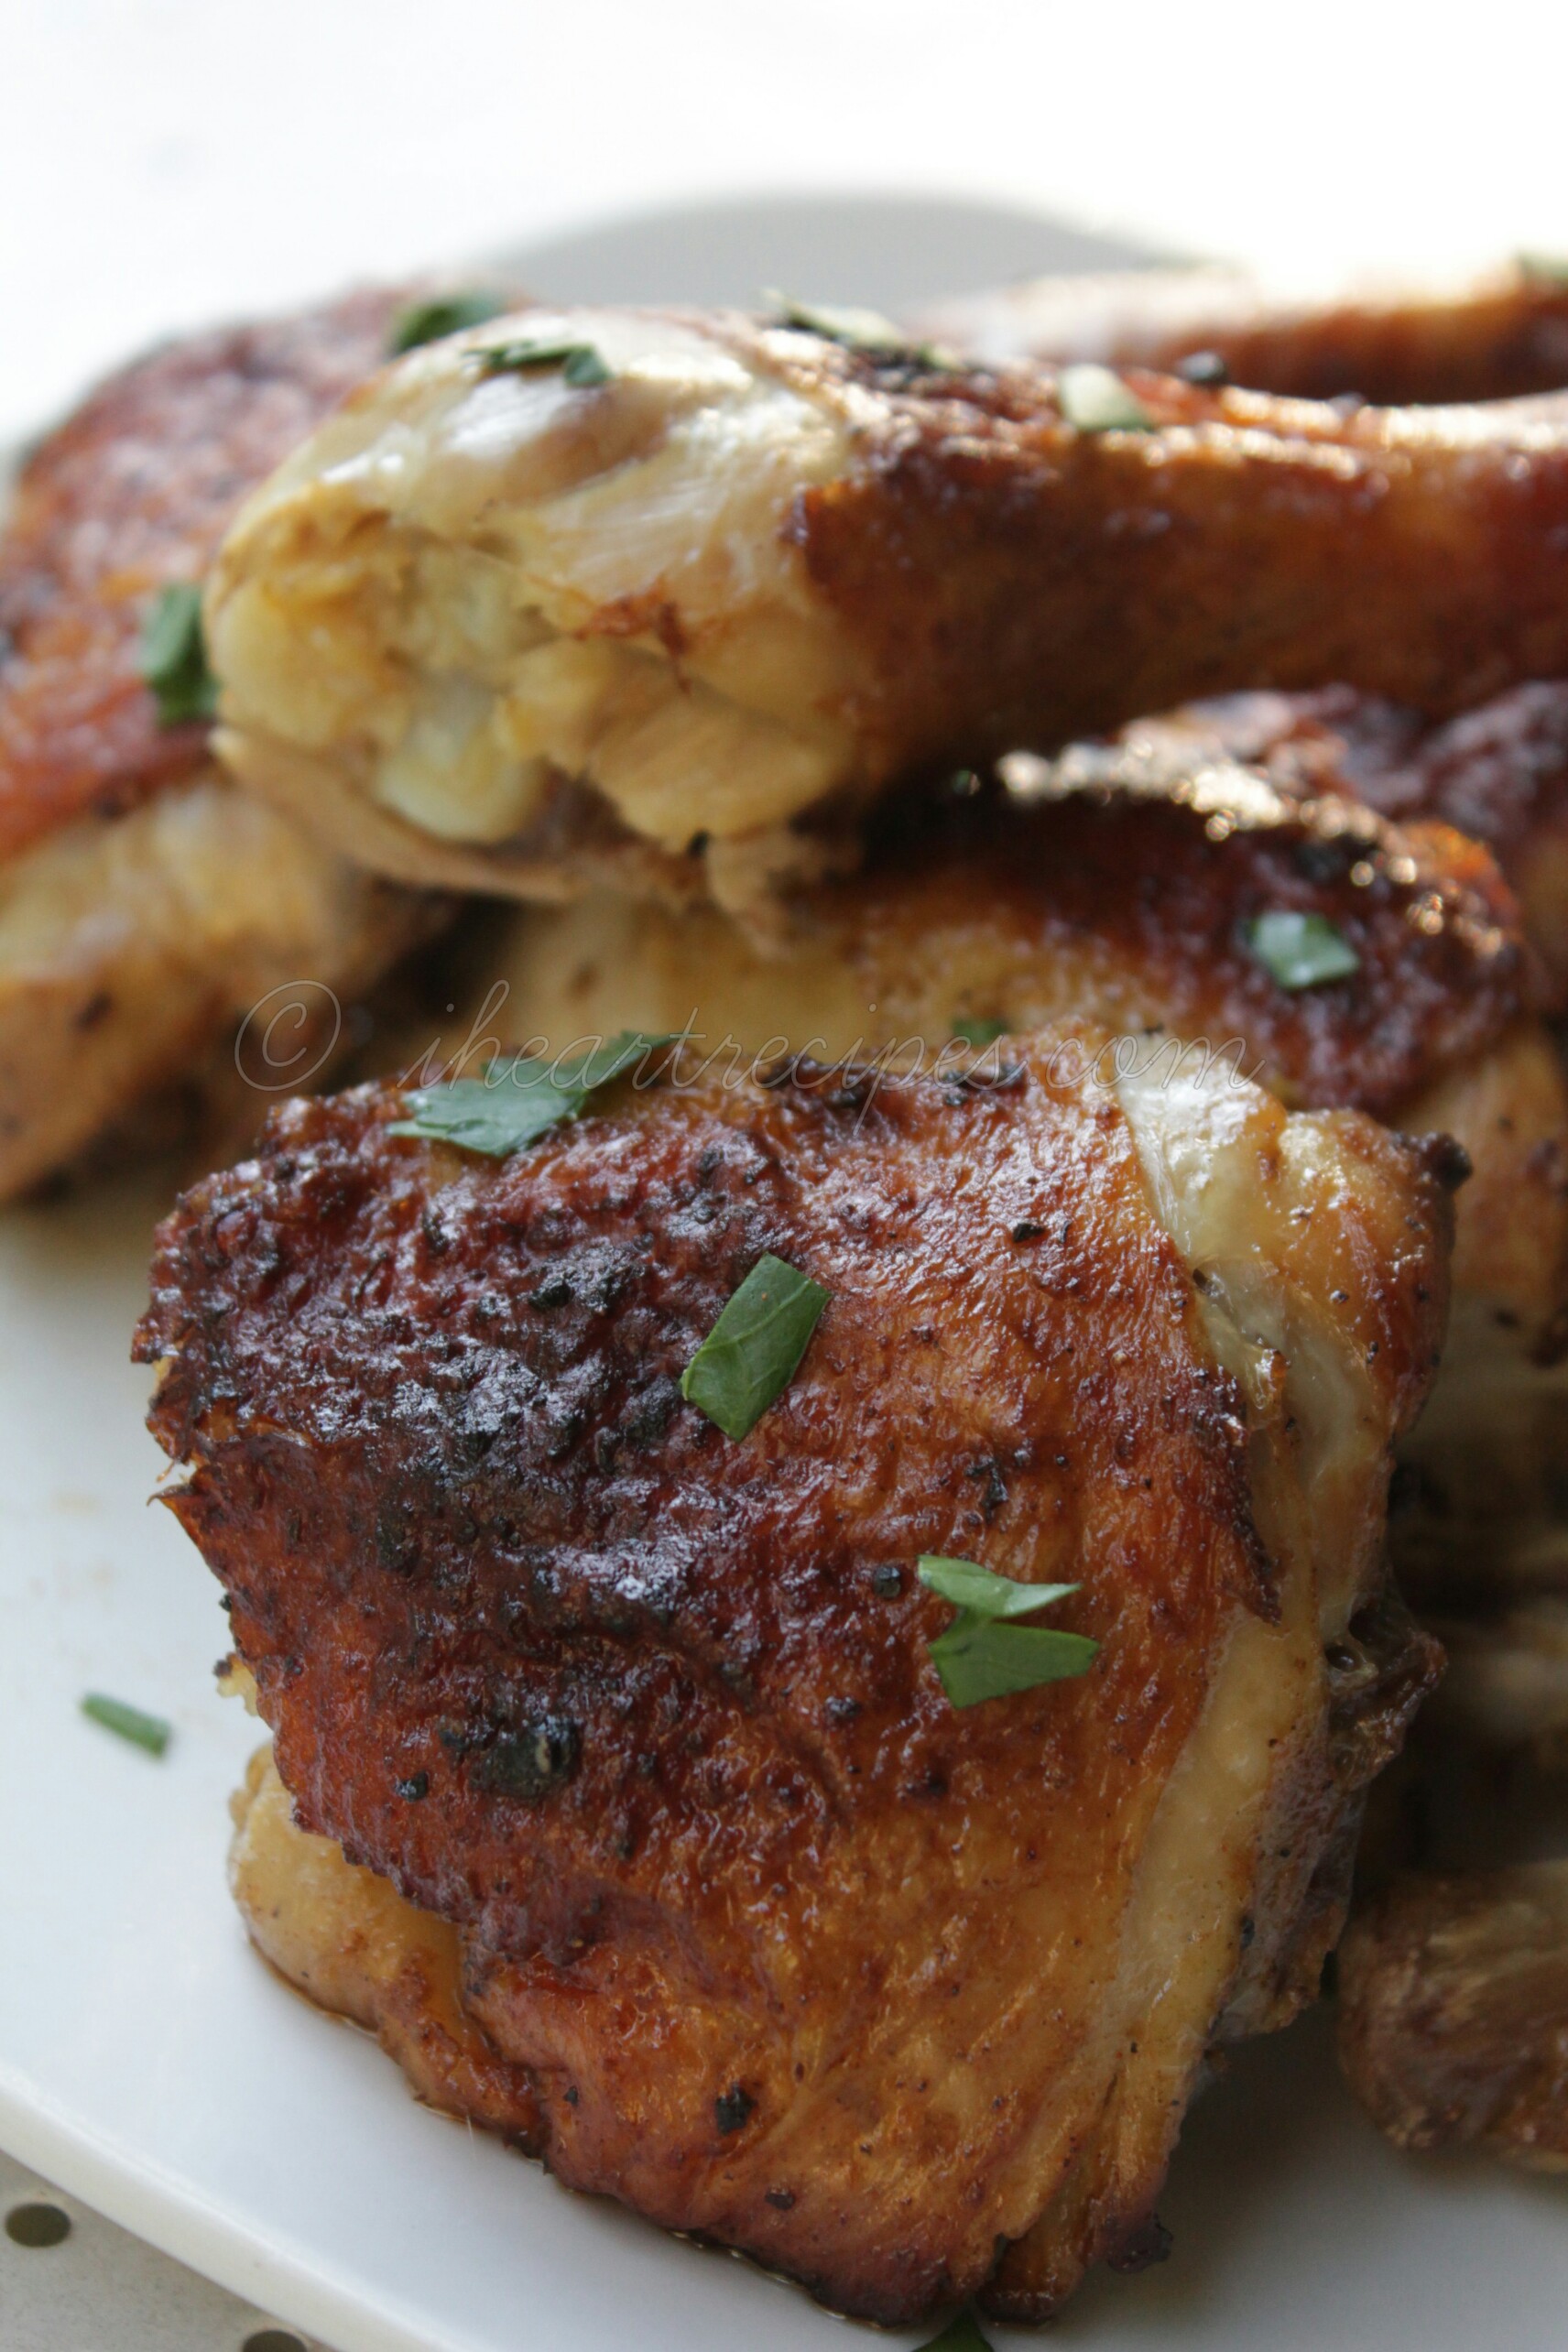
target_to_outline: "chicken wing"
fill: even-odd
[[[1453,1155],[1399,1142],[1359,1113],[1292,1114],[1230,1072],[1096,1071],[1103,1029],[1011,1040],[1003,1064],[909,1079],[800,1064],[730,1083],[668,1069],[504,1160],[408,1134],[407,1096],[372,1089],[278,1114],[257,1159],[190,1193],[161,1232],[138,1355],[163,1363],[152,1426],[185,1475],[168,1500],[219,1575],[300,1824],[461,1931],[463,2005],[503,2061],[528,2069],[554,2172],[789,2270],[838,2308],[891,2322],[979,2291],[998,2309],[1043,2314],[1094,2259],[1149,2250],[1152,2203],[1203,2055],[1215,2038],[1282,2021],[1311,1990],[1341,1910],[1346,1824],[1427,1669],[1418,1651],[1372,1727],[1360,1631],[1376,1647],[1388,1455],[1431,1380],[1444,1314]],[[1100,1644],[1078,1678],[954,1708],[929,1649],[952,1614],[914,1573],[925,1554],[973,1559],[1023,1584],[1074,1584],[1052,1620]],[[728,1438],[683,1395],[683,1368],[764,1252],[830,1294],[798,1370],[744,1438]]]
[[[1568,384],[1568,267],[1523,260],[1473,280],[1309,296],[1283,294],[1245,270],[1216,266],[1037,279],[937,305],[909,324],[911,335],[937,339],[987,363],[1029,359],[1143,366],[1314,401],[1351,395],[1381,406],[1485,402],[1555,390]]]
[[[241,799],[210,757],[210,724],[199,718],[165,724],[138,666],[144,621],[160,587],[200,580],[239,500],[384,354],[397,298],[365,294],[290,321],[207,334],[158,352],[107,383],[25,463],[0,547],[0,1197],[67,1162],[169,1082],[201,1082],[206,1063],[248,1008],[277,987],[303,983],[297,1020],[332,993],[360,991],[432,923],[432,902],[373,881],[271,808]]]
[[[976,761],[1236,686],[1349,683],[1443,711],[1568,662],[1568,407],[1553,403],[1356,414],[1141,375],[1094,392],[1040,365],[979,369],[733,316],[533,311],[411,355],[368,386],[248,503],[228,536],[207,596],[208,628],[223,691],[220,751],[238,775],[376,869],[417,881],[556,898],[596,883],[755,905],[780,875],[820,872],[851,816],[910,768]]]

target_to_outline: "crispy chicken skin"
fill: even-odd
[[[912,766],[978,761],[1023,743],[1043,747],[1202,692],[1338,681],[1443,711],[1568,662],[1568,410],[1552,402],[1356,413],[1138,373],[1129,382],[1155,430],[1083,431],[1066,422],[1051,367],[945,368],[915,353],[879,356],[738,315],[533,311],[412,355],[371,382],[247,504],[230,533],[208,593],[208,627],[223,691],[221,751],[240,776],[379,870],[420,881],[556,898],[601,881],[743,904],[791,866],[821,871],[822,839]],[[505,345],[589,349],[605,381],[574,382],[561,366],[490,365]]]
[[[371,880],[274,810],[241,800],[212,762],[204,723],[164,726],[136,666],[144,614],[160,585],[201,577],[239,500],[383,354],[395,297],[364,294],[289,321],[218,332],[164,348],[114,377],[37,448],[22,470],[0,545],[0,1197],[37,1181],[125,1121],[152,1091],[175,1082],[197,1084],[227,1032],[258,997],[293,980],[354,993],[431,925],[430,903]]]
[[[163,1362],[152,1426],[185,1476],[168,1499],[220,1577],[301,1825],[463,1932],[463,2006],[538,2086],[544,2154],[560,2176],[785,2268],[840,2309],[893,2322],[980,2291],[999,2309],[1043,2314],[1095,2258],[1136,2255],[1202,2055],[1218,2035],[1282,2021],[1310,1991],[1343,1898],[1331,1885],[1377,1745],[1334,1735],[1336,1660],[1377,1610],[1388,1451],[1430,1383],[1444,1314],[1451,1164],[1351,1113],[1292,1116],[1248,1084],[1138,1071],[1098,1083],[1099,1030],[1014,1042],[996,1083],[779,1072],[774,1083],[656,1084],[497,1164],[392,1133],[403,1099],[390,1089],[289,1107],[254,1160],[190,1193],[161,1231],[138,1355]],[[967,1555],[1026,1581],[1083,1581],[1054,1618],[1103,1644],[1081,1679],[954,1712],[925,1649],[951,1615],[913,1576],[921,1552]],[[745,1441],[733,1443],[681,1398],[678,1374],[765,1248],[821,1280],[833,1295],[797,1376]]]
[[[1508,689],[1445,721],[1433,721],[1413,708],[1337,686],[1298,696],[1259,691],[1218,698],[1127,730],[1129,740],[1149,745],[1167,767],[1206,755],[1260,767],[1278,789],[1298,797],[1326,793],[1357,799],[1404,825],[1441,822],[1488,848],[1516,895],[1530,943],[1549,970],[1552,1010],[1568,1003],[1568,682],[1539,679]],[[1073,774],[1129,773],[1101,746],[1068,755]]]
[[[959,1024],[978,1019],[1022,1030],[1086,1012],[1118,1033],[1160,1029],[1167,1067],[1212,1055],[1298,1105],[1360,1107],[1410,1132],[1454,1133],[1475,1168],[1459,1198],[1455,1284],[1479,1339],[1499,1330],[1515,1351],[1547,1334],[1568,1292],[1568,1086],[1540,1016],[1542,976],[1519,938],[1517,905],[1488,855],[1440,822],[1397,823],[1350,801],[1342,738],[1284,698],[1259,698],[1130,727],[1116,744],[1075,748],[1057,762],[1008,761],[1023,789],[898,810],[880,831],[861,870],[798,901],[788,940],[762,942],[714,910],[674,914],[600,895],[566,910],[523,912],[481,968],[468,999],[427,1058],[475,1065],[500,1046],[537,1036],[556,1047],[626,1027],[693,1031],[694,1046],[723,1068],[734,1053],[893,1051],[894,1067],[938,1053]],[[1360,959],[1356,974],[1330,985],[1288,993],[1247,945],[1248,926],[1261,912],[1286,909],[1326,918]]]
[[[1486,402],[1551,391],[1568,384],[1568,272],[1519,263],[1456,285],[1366,289],[1309,299],[1279,293],[1244,270],[1213,267],[1046,278],[943,303],[911,323],[910,333],[955,345],[980,361],[1092,361],[1173,372],[1190,363],[1217,362],[1228,381],[1262,391],[1315,400],[1352,395],[1382,406]]]
[[[16,483],[0,555],[0,860],[6,860],[77,818],[121,813],[207,764],[209,727],[200,723],[163,728],[136,662],[147,600],[164,583],[201,580],[239,503],[382,358],[400,297],[375,291],[280,321],[215,331],[162,347],[109,379],[30,454]]]
[[[1358,792],[1392,815],[1440,818],[1490,847],[1517,893],[1530,938],[1551,969],[1560,1002],[1568,1001],[1568,682],[1539,680],[1515,688],[1437,726],[1423,724],[1416,715],[1337,694],[1319,723],[1339,733],[1346,744],[1350,775]]]

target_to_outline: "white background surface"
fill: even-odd
[[[1053,206],[1154,248],[1235,253],[1292,271],[1473,263],[1521,247],[1568,250],[1563,134],[1568,28],[1562,12],[1500,0],[1482,15],[1374,6],[1328,18],[1214,0],[1200,15],[1143,5],[939,8],[925,0],[561,0],[550,11],[519,0],[0,0],[0,436],[31,428],[93,372],[166,328],[546,237],[559,291],[619,247],[572,242],[583,223],[722,191],[955,191],[1014,214]],[[563,2194],[495,2149],[420,2114],[372,2048],[293,2001],[251,1959],[221,1884],[224,1796],[253,1735],[208,1680],[224,1633],[211,1589],[170,1521],[142,1508],[158,1466],[123,1347],[141,1294],[149,1199],[135,1192],[5,1219],[0,1230],[0,2142],[273,2310],[356,2352],[515,2352],[548,2343],[579,2352],[776,2352],[858,2341],[790,2292]],[[1405,2165],[1349,2109],[1316,2027],[1252,2053],[1193,2118],[1164,2210],[1179,2233],[1176,2260],[1141,2281],[1096,2281],[1053,2340],[1162,2352],[1459,2352],[1506,2328],[1513,2352],[1556,2352],[1568,2300],[1565,2194],[1478,2168]],[[932,228],[895,285],[866,219],[796,223],[819,298],[937,293],[972,275]],[[160,1767],[79,1720],[77,1695],[96,1684],[169,1714],[178,1739]],[[125,2311],[105,2301],[92,2322],[63,2314],[48,2352],[141,2352]],[[985,250],[1017,271],[1052,258],[1052,239],[991,219]],[[708,242],[696,259],[716,281],[751,257]],[[0,2288],[0,2343],[23,2343]]]
[[[0,0],[0,438],[22,430],[138,340],[228,309],[286,302],[342,279],[504,246],[640,203],[745,190],[912,188],[1042,205],[1164,245],[1312,269],[1392,261],[1458,266],[1523,247],[1568,250],[1563,116],[1568,81],[1568,13],[1558,0],[1489,0],[1484,7],[1386,0],[1317,11],[1224,0],[1184,10],[1158,0]]]

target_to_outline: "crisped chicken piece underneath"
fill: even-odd
[[[1568,1085],[1556,1045],[1535,1011],[1539,977],[1519,942],[1516,909],[1486,856],[1438,822],[1392,822],[1345,798],[1375,746],[1385,766],[1409,750],[1407,716],[1338,695],[1297,703],[1263,695],[1132,727],[1115,744],[1074,748],[1055,764],[1008,761],[1033,797],[996,802],[980,794],[917,826],[899,815],[860,874],[800,901],[789,942],[764,944],[712,910],[682,916],[599,896],[568,910],[521,913],[479,970],[470,998],[437,1041],[410,1040],[406,1060],[477,1067],[501,1046],[536,1037],[556,1048],[626,1027],[691,1031],[717,1070],[786,1052],[888,1051],[896,1068],[938,1056],[955,1029],[979,1022],[1022,1029],[1088,1010],[1123,1033],[1156,1029],[1162,1067],[1237,1066],[1295,1103],[1356,1105],[1411,1133],[1447,1132],[1462,1142],[1474,1171],[1458,1196],[1454,1323],[1435,1394],[1410,1443],[1406,1500],[1394,1530],[1400,1583],[1440,1616],[1513,1584],[1568,1584],[1560,1462],[1568,1441],[1568,1377],[1558,1360],[1568,1301]],[[1356,974],[1296,992],[1281,987],[1248,943],[1250,924],[1269,910],[1319,917],[1359,958]]]
[[[1422,2150],[1483,2149],[1529,2170],[1568,2172],[1568,1863],[1556,1861],[1452,1877],[1402,1876],[1352,1924],[1340,1953],[1340,2057],[1351,2085],[1384,2130],[1401,2147]]]
[[[980,2291],[1011,2311],[1054,2307],[1088,2261],[1147,2243],[1149,2216],[1202,2055],[1216,2035],[1282,2021],[1310,1991],[1341,1911],[1345,1835],[1379,1744],[1334,1735],[1336,1661],[1376,1609],[1389,1451],[1430,1382],[1444,1313],[1448,1164],[1349,1112],[1295,1116],[1247,1083],[1128,1068],[1111,1088],[1088,1074],[1100,1031],[1016,1044],[996,1079],[665,1082],[495,1162],[396,1133],[406,1102],[391,1089],[289,1107],[252,1161],[191,1193],[162,1231],[138,1355],[165,1360],[152,1423],[188,1476],[168,1499],[220,1577],[301,1824],[463,1931],[464,2007],[539,2089],[546,2159],[561,2178],[752,2252],[846,2311],[894,2321]],[[953,1616],[914,1576],[922,1553],[970,1558],[1025,1583],[1078,1583],[1051,1620],[1102,1645],[1079,1678],[954,1710],[927,1650]],[[764,1251],[831,1294],[798,1372],[743,1440],[733,1442],[681,1396],[681,1372]]]
[[[735,316],[534,310],[412,355],[368,385],[249,502],[230,533],[207,600],[208,626],[223,692],[220,750],[238,774],[375,868],[410,880],[557,898],[597,883],[757,905],[781,876],[822,872],[855,812],[916,766],[971,762],[1236,686],[1350,683],[1442,710],[1568,663],[1568,408],[1550,403],[1357,414],[1138,374],[1116,418],[1086,411],[1051,367],[951,368],[920,353],[877,352]]]
[[[1411,713],[1355,704],[1352,697],[1334,697],[1340,715],[1326,711],[1321,723],[1346,740],[1351,776],[1363,795],[1395,817],[1439,818],[1488,845],[1518,894],[1527,931],[1552,975],[1560,1005],[1568,1000],[1568,681],[1541,680],[1516,688],[1439,726],[1422,726]]]
[[[910,332],[953,344],[980,361],[1095,362],[1192,373],[1196,381],[1226,381],[1287,397],[1325,400],[1350,394],[1382,406],[1493,401],[1550,391],[1568,385],[1568,274],[1522,262],[1458,284],[1411,285],[1289,295],[1243,270],[1218,266],[1045,278],[943,303],[911,322]]]
[[[1433,724],[1416,710],[1339,686],[1296,697],[1262,691],[1221,698],[1127,729],[1124,743],[1146,746],[1145,768],[1179,773],[1205,758],[1259,767],[1275,788],[1294,798],[1348,794],[1404,824],[1444,823],[1489,849],[1516,894],[1527,934],[1551,975],[1552,1011],[1568,1002],[1568,681],[1543,679],[1512,688],[1445,722]],[[1094,746],[1067,754],[1065,765],[1082,778],[1130,779],[1124,753]]]
[[[1378,1062],[1345,1023],[1361,989],[1360,1038],[1399,1033],[1418,981],[1414,960],[1402,964],[1390,922],[1385,960],[1363,956],[1363,977],[1310,994],[1341,1041],[1360,1100],[1405,1127],[1443,1129],[1462,1139],[1475,1172],[1461,1197],[1454,1310],[1443,1377],[1408,1450],[1410,1476],[1395,1530],[1398,1576],[1409,1596],[1440,1619],[1509,1594],[1568,1593],[1568,1542],[1561,1465],[1568,1436],[1568,1103],[1560,1043],[1533,1020],[1516,1024],[1481,1052],[1457,1051],[1433,1029],[1423,1078],[1406,1094],[1375,1093]],[[1236,760],[1290,800],[1332,813],[1334,797],[1353,792],[1398,820],[1382,854],[1396,863],[1421,841],[1431,853],[1449,824],[1488,843],[1516,891],[1529,943],[1546,969],[1545,1007],[1559,1012],[1568,981],[1568,688],[1541,681],[1514,690],[1443,725],[1342,689],[1300,699],[1261,694],[1232,698],[1130,728],[1116,745],[1071,750],[1052,772],[1083,789],[1160,790],[1162,777],[1223,776]],[[1412,880],[1403,913],[1418,928],[1427,920],[1429,872]],[[1447,967],[1455,1004],[1479,1008],[1474,975]],[[1169,909],[1171,896],[1151,866],[1141,882]],[[1472,851],[1454,852],[1454,874],[1475,876]],[[1343,925],[1345,906],[1324,894],[1315,903]],[[1206,967],[1219,953],[1217,931],[1199,951]],[[1307,1099],[1323,1099],[1321,1074],[1308,1076]],[[1537,1671],[1538,1645],[1528,1642],[1525,1677]],[[1516,1737],[1536,1736],[1525,1709]],[[1518,1644],[1500,1651],[1505,1681]]]
[[[1295,1104],[1365,1108],[1410,1133],[1450,1132],[1469,1153],[1474,1173],[1459,1196],[1455,1286],[1466,1349],[1512,1360],[1551,1334],[1568,1294],[1568,1084],[1537,1011],[1540,978],[1519,940],[1515,903],[1486,855],[1441,823],[1397,824],[1347,803],[1339,738],[1302,721],[1279,758],[1270,757],[1262,716],[1293,710],[1279,698],[1258,697],[1224,713],[1236,738],[1247,718],[1257,758],[1234,757],[1203,713],[1131,727],[1116,744],[1069,752],[1056,766],[1012,761],[1028,797],[980,795],[888,822],[862,872],[796,901],[789,938],[765,941],[711,909],[681,915],[601,895],[567,910],[521,913],[482,965],[460,1012],[436,1040],[409,1040],[408,1062],[476,1068],[500,1047],[537,1037],[555,1049],[626,1027],[692,1032],[692,1050],[722,1071],[761,1055],[882,1053],[892,1068],[930,1067],[955,1032],[976,1022],[1020,1031],[1086,1012],[1117,1032],[1161,1031],[1164,1068],[1237,1068]],[[1355,974],[1312,988],[1285,989],[1249,943],[1249,926],[1269,911],[1324,920],[1359,959]]]
[[[123,1142],[127,1122],[168,1088],[191,1097],[198,1127],[250,1102],[235,1121],[247,1147],[272,1095],[321,1074],[349,1034],[344,1004],[372,986],[398,955],[435,927],[436,906],[326,854],[289,819],[245,795],[211,765],[116,819],[81,819],[0,867],[0,1198],[22,1191],[112,1135]]]
[[[0,546],[0,1198],[40,1179],[131,1120],[160,1089],[206,1094],[236,1021],[275,987],[298,983],[299,1012],[323,1011],[297,1072],[325,1059],[335,996],[359,992],[435,924],[436,902],[370,879],[279,812],[245,800],[212,762],[206,722],[164,724],[137,666],[143,622],[160,587],[200,580],[241,496],[384,354],[396,297],[362,295],[289,321],[219,332],[162,349],[110,380],[33,452],[22,471]],[[274,1041],[304,1048],[304,1027],[285,1018]]]

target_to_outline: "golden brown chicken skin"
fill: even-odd
[[[1501,1324],[1515,1352],[1548,1331],[1568,1291],[1568,1087],[1540,1013],[1551,992],[1519,933],[1517,905],[1488,855],[1440,822],[1395,822],[1352,800],[1342,736],[1281,697],[1130,727],[1119,741],[1072,750],[1055,763],[1009,759],[1018,792],[985,790],[890,812],[857,873],[797,900],[786,939],[763,942],[712,909],[675,914],[599,895],[566,910],[522,913],[483,961],[458,1013],[436,1038],[409,1038],[408,1061],[437,1068],[537,1036],[557,1048],[626,1027],[692,1031],[693,1045],[722,1068],[739,1054],[878,1052],[905,1068],[975,1021],[1019,1030],[1089,1013],[1116,1033],[1158,1032],[1167,1067],[1221,1061],[1296,1105],[1363,1108],[1409,1132],[1449,1131],[1469,1152],[1475,1173],[1459,1198],[1455,1289],[1479,1326]],[[1252,943],[1258,919],[1280,912],[1318,918],[1357,958],[1354,973],[1302,990],[1284,988]]]
[[[22,469],[0,544],[0,1198],[38,1180],[145,1112],[160,1090],[208,1104],[225,1089],[226,1039],[249,1008],[280,986],[297,989],[299,1077],[331,1049],[332,996],[354,997],[432,924],[432,903],[381,885],[319,845],[278,811],[243,801],[212,761],[208,722],[165,724],[139,667],[143,625],[160,588],[200,581],[239,501],[384,354],[399,298],[375,292],[278,321],[220,331],[162,348],[110,380],[35,450]]]
[[[1559,1007],[1568,988],[1568,682],[1537,679],[1506,690],[1448,719],[1434,721],[1411,707],[1338,686],[1299,696],[1260,692],[1217,698],[1130,730],[1139,737],[1197,758],[1205,752],[1260,768],[1279,789],[1297,798],[1326,792],[1360,800],[1404,825],[1444,824],[1488,849],[1514,891],[1530,942],[1551,976],[1550,1006]]]
[[[1203,2053],[1216,2034],[1283,2020],[1309,1991],[1340,1915],[1344,1833],[1377,1748],[1334,1735],[1334,1657],[1376,1608],[1388,1450],[1430,1383],[1444,1311],[1450,1164],[1347,1113],[1297,1117],[1245,1083],[1092,1079],[1098,1031],[1016,1043],[995,1082],[780,1072],[773,1083],[656,1085],[496,1163],[393,1132],[405,1099],[388,1089],[289,1107],[255,1160],[197,1189],[162,1229],[138,1354],[165,1360],[152,1425],[187,1476],[169,1500],[219,1575],[300,1824],[463,1931],[463,2003],[501,2058],[531,2070],[548,2161],[561,2178],[756,2254],[846,2311],[893,2321],[979,2291],[1005,2309],[1043,2314],[1094,2259],[1148,2250],[1152,2202]],[[1081,1678],[955,1711],[926,1647],[952,1616],[914,1577],[922,1552],[972,1557],[1025,1582],[1082,1581],[1055,1619],[1102,1644]],[[748,1436],[733,1443],[681,1398],[680,1373],[763,1250],[822,1281],[831,1297],[799,1372]]]
[[[14,487],[0,557],[0,859],[6,859],[76,817],[121,813],[204,764],[210,727],[201,721],[164,727],[137,663],[147,603],[163,584],[201,581],[240,501],[383,359],[402,296],[376,290],[282,320],[212,332],[160,348],[110,379],[28,456]]]
[[[248,504],[227,539],[207,603],[229,760],[245,779],[384,872],[549,898],[604,883],[738,903],[822,851],[810,842],[919,766],[980,760],[1023,744],[1043,748],[1199,694],[1342,681],[1443,712],[1568,663],[1568,412],[1552,401],[1415,410],[1340,410],[1132,371],[1124,388],[1146,430],[1085,420],[1066,379],[1044,365],[950,368],[920,353],[877,354],[733,315],[533,311],[412,356],[369,385]],[[528,354],[588,353],[575,376]]]
[[[1459,285],[1399,288],[1307,299],[1282,295],[1247,272],[1217,267],[1044,278],[939,305],[911,323],[911,332],[945,341],[986,362],[1019,358],[1145,366],[1316,401],[1351,395],[1380,406],[1491,401],[1556,390],[1568,383],[1568,268],[1520,263]]]

